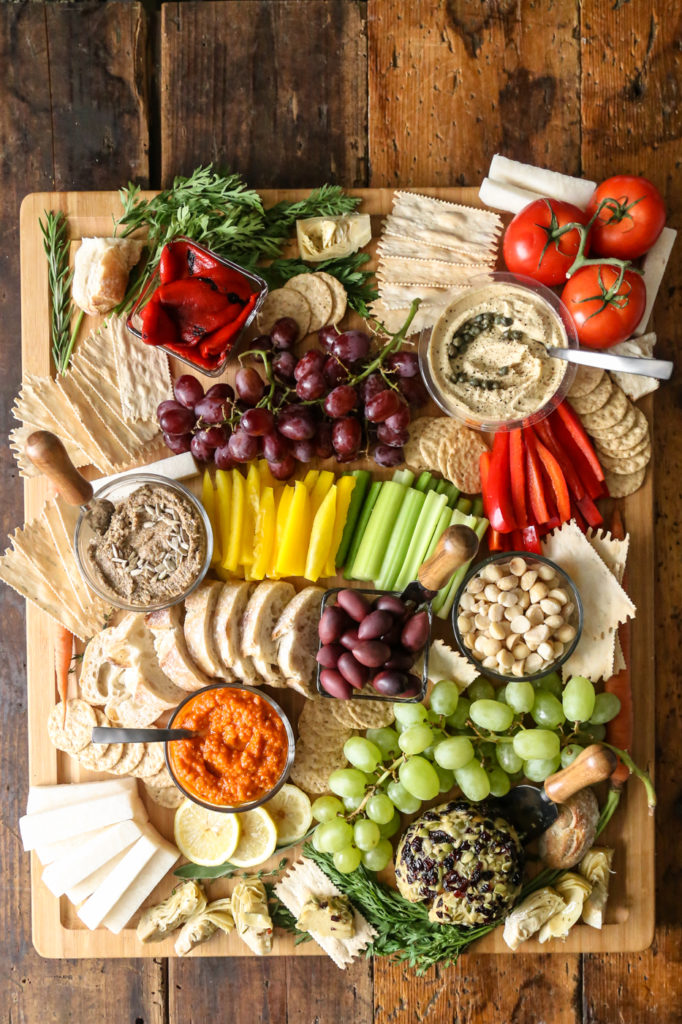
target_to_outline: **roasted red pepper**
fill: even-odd
[[[526,453],[526,460],[528,491],[532,513],[536,523],[541,524],[547,523],[550,518],[550,513],[547,507],[542,476],[541,464],[536,450],[535,437],[530,430],[525,433]]]
[[[167,345],[178,344],[179,336],[177,325],[157,300],[156,303],[153,299],[144,307],[141,314],[142,332],[142,338],[145,343],[155,345]]]
[[[527,526],[529,521],[526,500],[526,479],[524,446],[523,435],[520,429],[510,431],[509,440],[510,464],[510,479],[511,493],[515,519],[517,526],[522,529]]]
[[[258,293],[254,293],[247,301],[236,318],[230,323],[215,332],[207,339],[201,343],[200,348],[202,356],[207,357],[226,350],[231,347],[231,343],[241,329],[248,318],[258,298]]]
[[[509,442],[509,434],[505,432],[498,432],[495,436],[486,480],[482,490],[482,494],[485,513],[490,522],[491,528],[501,533],[509,533],[516,527],[510,487]]]
[[[557,513],[561,522],[567,522],[570,518],[570,498],[566,481],[558,461],[545,445],[534,435],[535,449],[550,481],[556,503]]]
[[[604,481],[604,473],[590,441],[579,418],[567,401],[565,400],[555,409],[555,415],[560,418],[589,465],[598,481]]]

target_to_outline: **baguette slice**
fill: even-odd
[[[254,585],[246,582],[224,583],[217,603],[214,618],[214,633],[221,661],[229,675],[225,674],[223,678],[243,681],[249,685],[258,686],[263,681],[258,675],[251,659],[243,653],[241,643],[242,621]]]
[[[122,668],[109,662],[108,658],[109,650],[116,638],[116,628],[109,627],[96,634],[87,644],[84,652],[79,679],[80,694],[87,703],[98,706],[104,706],[113,696],[124,692],[124,684],[121,680]]]
[[[280,670],[277,655],[277,644],[273,637],[273,630],[286,605],[295,597],[295,589],[289,582],[262,582],[255,589],[249,600],[243,619],[241,641],[242,652],[252,658],[255,669],[269,686],[285,686],[285,680]]]
[[[210,684],[210,680],[193,662],[188,651],[180,619],[180,608],[176,606],[149,613],[145,617],[145,622],[154,637],[154,645],[160,667],[176,686],[185,691],[192,692]]]
[[[184,635],[190,655],[196,664],[209,677],[223,677],[223,671],[214,636],[213,621],[217,602],[223,586],[217,581],[204,581],[185,601]]]
[[[305,588],[292,599],[285,607],[273,630],[272,636],[277,645],[277,657],[280,670],[288,686],[308,697],[313,696],[315,691],[314,682],[317,664],[315,658],[319,643],[318,628],[323,591],[320,587],[311,586]]]
[[[114,630],[114,635],[108,649],[107,656],[112,665],[134,670],[137,674],[137,681],[134,688],[136,693],[145,693],[157,703],[161,711],[175,708],[185,695],[185,691],[174,683],[162,670],[159,664],[155,649],[153,636],[145,624],[144,616],[128,613]]]

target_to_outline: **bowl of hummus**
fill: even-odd
[[[431,397],[446,413],[459,419],[475,429],[494,431],[531,424],[547,416],[564,398],[575,376],[575,366],[549,355],[548,347],[578,348],[578,340],[570,313],[556,295],[543,285],[523,276],[500,272],[487,274],[472,280],[471,287],[451,300],[431,330],[421,332],[419,348],[420,368]]]
[[[170,606],[183,600],[198,586],[210,566],[213,544],[210,522],[199,500],[182,484],[161,476],[140,472],[121,477],[96,491],[88,508],[82,511],[76,526],[74,545],[79,568],[87,584],[106,602],[127,611],[147,612]]]

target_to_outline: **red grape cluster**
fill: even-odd
[[[390,594],[381,595],[372,603],[363,595],[352,589],[338,591],[336,604],[326,606],[318,626],[320,645],[317,658],[320,667],[320,682],[323,689],[332,696],[342,699],[350,699],[353,689],[360,689],[369,681],[377,693],[387,697],[415,697],[421,692],[422,681],[411,670],[428,639],[430,628],[428,614],[424,611],[412,613],[400,599]]]
[[[403,446],[409,437],[410,405],[420,405],[427,399],[415,353],[397,351],[371,356],[369,335],[355,329],[340,333],[331,325],[318,331],[319,348],[310,349],[298,358],[293,351],[299,329],[294,319],[285,316],[275,323],[269,335],[262,335],[253,342],[248,356],[263,363],[268,378],[264,380],[253,366],[242,366],[236,373],[234,387],[220,382],[204,393],[201,383],[190,375],[183,375],[174,384],[174,398],[158,405],[158,418],[166,444],[175,453],[190,451],[201,462],[213,461],[222,470],[263,455],[276,479],[288,479],[294,472],[297,464],[335,456],[338,463],[351,461],[374,442],[373,459],[381,466],[398,466],[403,460]]]

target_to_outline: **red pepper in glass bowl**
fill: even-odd
[[[187,238],[179,237],[164,245],[159,263],[127,320],[128,329],[147,344],[158,346],[208,376],[217,376],[222,373],[231,353],[254,318],[267,294],[267,283],[259,276],[216,254]]]

